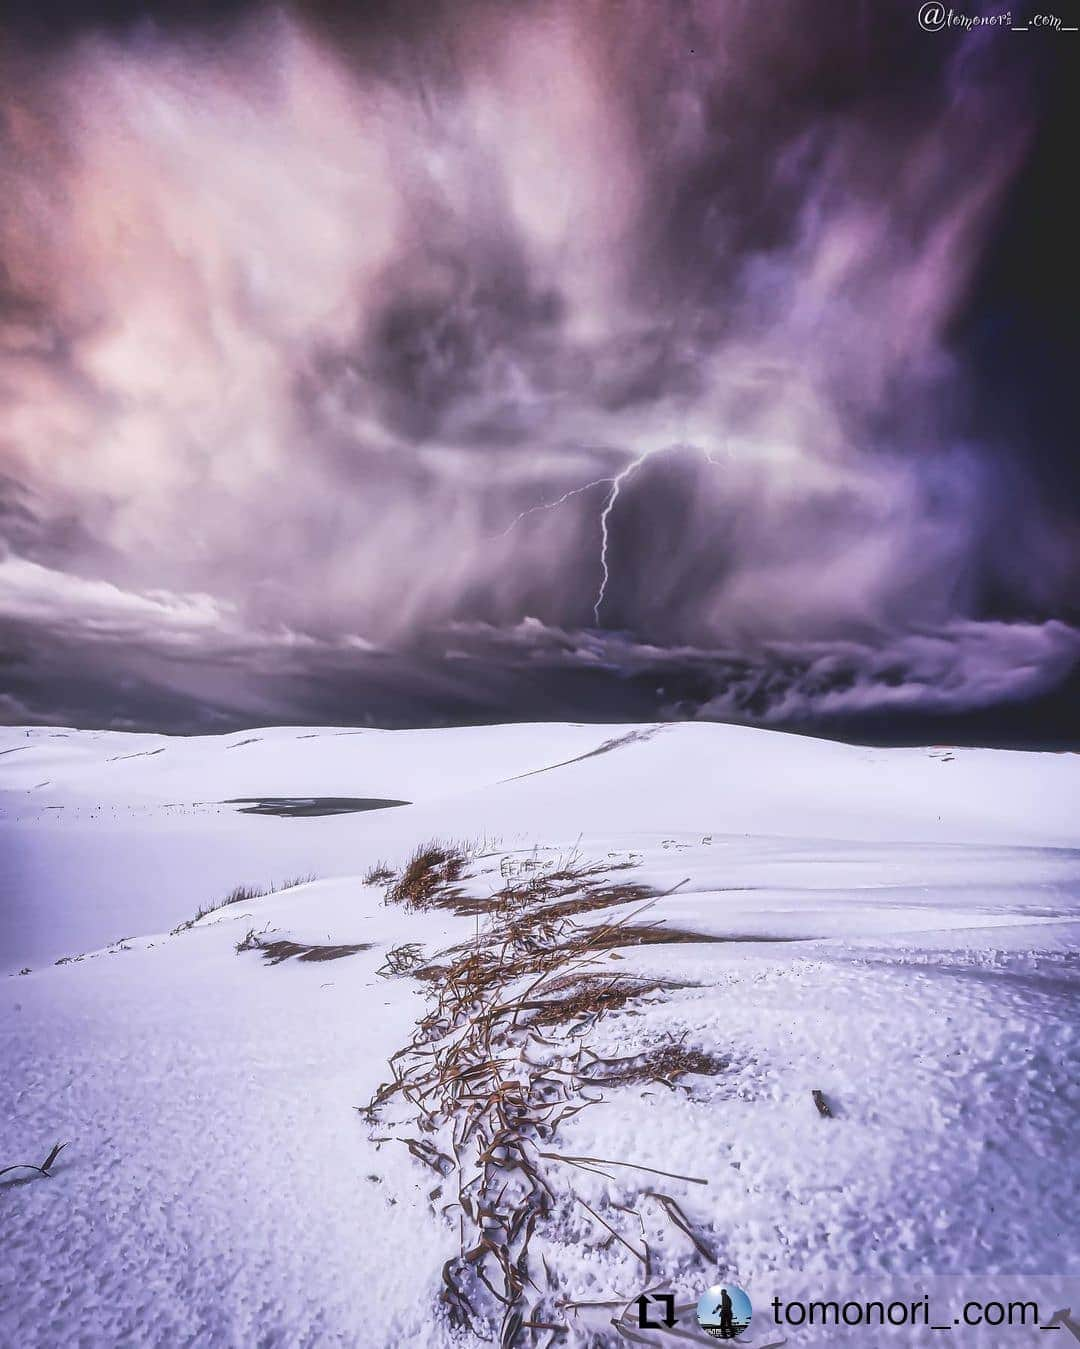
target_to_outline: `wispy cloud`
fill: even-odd
[[[0,541],[0,608],[49,685],[48,644],[93,643],[120,683],[151,653],[248,663],[252,680],[280,667],[324,681],[325,662],[429,659],[456,623],[506,631],[487,651],[518,649],[523,615],[576,637],[572,664],[610,664],[651,648],[696,669],[691,652],[799,651],[804,673],[784,693],[719,686],[695,705],[717,715],[793,716],[800,706],[949,700],[980,663],[1061,673],[1063,638],[1017,647],[1020,618],[1038,631],[1070,612],[1077,538],[1040,500],[1020,460],[965,440],[966,375],[947,338],[1031,129],[1012,77],[981,33],[927,49],[900,79],[894,28],[782,4],[767,14],[713,3],[505,6],[476,2],[434,10],[422,30],[393,18],[325,27],[295,11],[250,6],[208,42],[195,30],[81,31],[29,56],[12,40],[0,60]],[[451,673],[427,667],[403,693],[403,715],[461,706]],[[491,670],[491,710],[514,708],[503,671]],[[894,650],[908,674],[893,684],[870,653]],[[306,694],[277,682],[270,703],[304,711]],[[824,678],[844,658],[860,669],[845,689]],[[588,632],[602,583],[601,621],[635,639]],[[606,487],[632,464],[602,522]]]

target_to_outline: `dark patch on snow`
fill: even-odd
[[[237,947],[238,951],[253,949],[259,951],[267,963],[275,965],[292,958],[306,962],[323,962],[338,959],[371,949],[372,943],[311,945],[285,939],[265,940],[253,933],[249,934]]]
[[[235,804],[241,807],[240,813],[245,813],[283,818],[327,816],[405,806],[412,803],[403,800],[375,798],[329,797],[271,798],[236,798],[227,800],[224,804]]]

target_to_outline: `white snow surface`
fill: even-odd
[[[871,749],[725,725],[520,725],[421,731],[276,728],[201,739],[28,727],[0,729],[0,1165],[41,1161],[55,1141],[69,1141],[49,1179],[27,1172],[0,1177],[0,1346],[385,1346],[459,1343],[437,1306],[443,1263],[457,1252],[457,1228],[428,1201],[433,1174],[360,1116],[433,991],[417,979],[376,974],[392,945],[418,941],[430,957],[477,932],[479,919],[393,907],[364,876],[380,860],[395,867],[430,837],[471,841],[468,893],[491,895],[506,863],[571,855],[634,867],[621,875],[665,893],[648,917],[717,940],[626,948],[621,966],[668,987],[601,1020],[590,1044],[600,1054],[631,1053],[672,1037],[727,1061],[722,1074],[687,1078],[687,1089],[624,1085],[561,1128],[561,1153],[622,1159],[709,1183],[664,1180],[714,1256],[658,1225],[652,1281],[579,1206],[553,1241],[561,1278],[580,1300],[635,1296],[644,1286],[673,1289],[687,1303],[722,1278],[741,1283],[756,1301],[859,1288],[858,1296],[920,1297],[931,1277],[964,1276],[973,1297],[989,1297],[1011,1276],[1057,1278],[1080,1312],[1078,1105],[1080,854],[1076,847],[1080,756],[952,748]],[[234,947],[250,928],[305,943],[365,943],[366,949],[333,962],[272,964]],[[404,799],[406,807],[299,818],[243,814],[237,799]],[[590,1203],[639,1203],[645,1172],[621,1171],[614,1183],[571,1169],[564,1183]],[[211,912],[188,930],[170,930],[241,883],[264,888],[300,876],[316,879]],[[881,1336],[789,1330],[786,1343],[878,1343]],[[628,1344],[601,1321],[588,1344]],[[836,1117],[818,1117],[811,1090],[823,1091]],[[775,1344],[758,1321],[745,1343]],[[956,1343],[1006,1343],[974,1332]]]

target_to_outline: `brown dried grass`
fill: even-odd
[[[595,884],[603,868],[581,864],[561,866],[483,901],[462,896],[457,887],[462,872],[445,850],[430,844],[416,852],[401,880],[400,901],[419,908],[441,905],[486,915],[485,932],[414,973],[433,982],[432,1000],[409,1042],[390,1059],[391,1076],[360,1110],[372,1125],[388,1110],[403,1112],[415,1131],[397,1135],[414,1157],[440,1177],[430,1199],[459,1223],[460,1251],[444,1265],[441,1298],[454,1323],[482,1338],[497,1320],[498,1342],[506,1349],[541,1329],[560,1335],[567,1302],[556,1299],[557,1280],[545,1263],[547,1290],[541,1291],[529,1250],[534,1236],[570,1198],[557,1167],[570,1166],[607,1175],[610,1166],[661,1174],[624,1160],[573,1157],[550,1150],[562,1122],[604,1100],[603,1089],[655,1080],[669,1085],[688,1072],[722,1071],[722,1062],[670,1042],[626,1059],[602,1059],[588,1051],[583,1039],[600,1018],[674,986],[664,981],[595,970],[597,954],[608,954],[654,897],[643,886]],[[588,1208],[591,1217],[631,1251],[650,1275],[652,1254],[646,1241],[636,1248],[617,1231],[617,1217]],[[591,927],[576,921],[581,914],[641,900],[623,919]],[[673,1199],[667,1217],[705,1249]]]
[[[466,861],[466,851],[459,845],[434,840],[418,847],[408,860],[399,878],[387,889],[387,902],[402,904],[411,909],[420,909],[451,904],[456,892],[454,888],[463,875]]]

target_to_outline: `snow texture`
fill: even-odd
[[[600,1054],[634,1053],[673,1037],[727,1062],[720,1075],[618,1087],[562,1128],[558,1149],[706,1179],[707,1186],[665,1181],[713,1255],[710,1262],[648,1212],[663,1268],[651,1281],[689,1303],[718,1278],[742,1284],[760,1309],[774,1295],[917,1296],[955,1276],[974,1298],[1037,1285],[1080,1308],[1077,1150],[1080,857],[1076,847],[1077,756],[960,749],[865,749],[733,726],[513,726],[405,732],[280,728],[194,739],[34,728],[0,730],[0,1116],[4,1123],[0,1164],[41,1161],[55,1141],[70,1141],[49,1178],[21,1172],[0,1179],[0,1346],[385,1346],[459,1343],[437,1305],[443,1264],[457,1251],[457,1228],[430,1203],[431,1173],[359,1115],[432,994],[418,979],[378,975],[390,947],[417,941],[429,957],[476,934],[479,918],[395,908],[365,876],[380,860],[397,869],[417,844],[434,837],[472,841],[467,892],[491,895],[508,869],[569,854],[634,868],[617,874],[667,892],[648,916],[714,940],[624,948],[618,968],[669,987],[600,1021],[590,1046]],[[577,1207],[555,1235],[560,1276],[581,1300],[636,1296],[644,1285],[640,1267]],[[347,959],[274,964],[234,948],[250,929],[302,944],[363,944]],[[405,807],[320,816],[247,815],[237,800],[404,799]],[[615,1182],[571,1171],[566,1186],[592,1204],[641,1198],[641,1175],[624,1171]],[[240,884],[262,888],[311,874],[317,879],[221,908],[173,935],[172,930]],[[788,1330],[787,1343],[877,1343],[884,1335]],[[1004,1344],[1000,1332],[955,1334],[958,1344]],[[759,1320],[742,1343],[774,1344]],[[624,1343],[600,1322],[590,1344]],[[834,1117],[819,1116],[812,1091],[824,1092]]]

